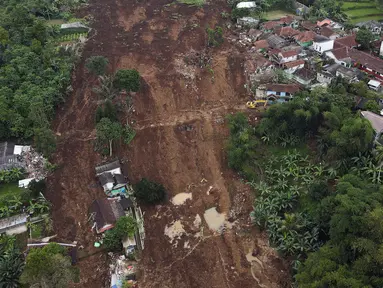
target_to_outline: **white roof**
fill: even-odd
[[[368,83],[368,85],[376,87],[379,87],[381,84],[382,83],[376,80],[370,80]]]
[[[237,4],[236,8],[254,8],[256,7],[256,3],[252,1],[250,2],[241,2]]]
[[[259,22],[259,20],[257,19],[255,19],[251,17],[243,17],[239,19],[240,21],[245,22],[252,23]]]
[[[36,178],[29,178],[25,179],[19,180],[18,185],[18,187],[23,188],[27,188],[30,182]]]
[[[29,151],[31,147],[32,146],[24,146],[20,145],[16,145],[14,146],[14,150],[13,154],[15,155],[19,155],[23,152],[25,151]]]
[[[74,22],[72,23],[67,23],[61,24],[61,29],[77,28],[88,28],[88,27],[84,25],[80,22]]]

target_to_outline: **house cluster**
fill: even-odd
[[[259,78],[277,68],[283,70],[283,74],[294,84],[281,84],[257,85],[256,98],[262,98],[280,102],[289,101],[295,92],[303,88],[311,88],[317,86],[327,86],[336,77],[340,76],[351,82],[359,81],[368,74],[369,79],[368,87],[376,91],[381,91],[383,87],[383,60],[377,56],[358,49],[359,45],[356,41],[356,30],[347,31],[342,24],[326,19],[315,22],[305,21],[298,16],[287,16],[277,20],[264,22],[252,27],[241,24],[236,24],[241,28],[250,28],[246,33],[240,33],[238,45],[247,48],[245,68],[250,86],[254,84],[254,80]],[[382,33],[382,30],[373,25],[366,25],[366,29],[370,29],[375,33]],[[270,83],[269,80],[262,83]]]
[[[106,195],[107,196],[94,201],[89,209],[90,217],[93,223],[92,228],[98,235],[112,228],[118,219],[123,216],[131,216],[138,222],[138,228],[133,239],[126,239],[123,244],[130,243],[126,248],[127,255],[137,249],[144,249],[144,236],[143,217],[141,209],[137,204],[133,195],[133,191],[126,177],[122,174],[121,167],[119,160],[117,160],[112,162],[101,165],[95,168],[96,176]]]
[[[92,228],[97,234],[101,235],[108,230],[113,228],[119,218],[125,216],[131,216],[136,220],[138,227],[133,237],[127,236],[122,242],[125,255],[121,255],[115,262],[111,270],[111,287],[121,287],[123,281],[127,280],[132,281],[135,276],[135,263],[131,261],[126,260],[125,256],[129,258],[135,251],[144,249],[144,240],[145,236],[143,218],[142,212],[133,195],[133,191],[127,179],[122,172],[119,160],[106,163],[95,168],[95,173],[99,183],[102,187],[105,193],[105,197],[95,200],[91,205],[89,209],[89,217],[92,224]]]

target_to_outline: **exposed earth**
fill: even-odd
[[[204,52],[206,45],[206,27],[231,23],[220,16],[227,4],[222,1],[209,3],[202,8],[192,7],[163,0],[141,2],[112,0],[108,1],[92,0],[87,10],[94,18],[91,34],[73,78],[74,91],[58,113],[53,127],[59,139],[57,153],[52,160],[60,166],[49,178],[49,198],[53,204],[54,227],[61,240],[76,241],[83,247],[79,263],[81,282],[77,287],[109,287],[109,264],[107,254],[93,249],[95,237],[88,222],[88,209],[93,200],[105,196],[95,177],[95,165],[105,160],[94,150],[95,128],[95,112],[97,105],[97,97],[90,89],[97,81],[86,73],[83,62],[90,56],[103,55],[109,59],[111,71],[124,68],[137,69],[142,77],[142,88],[134,97],[134,112],[128,119],[123,109],[120,116],[122,122],[131,121],[138,134],[129,146],[116,145],[115,153],[124,164],[123,171],[133,183],[144,177],[163,184],[169,192],[169,200],[165,205],[153,207],[143,207],[145,222],[146,239],[140,262],[139,287],[229,287],[287,287],[289,282],[287,266],[268,245],[267,237],[251,225],[249,217],[254,196],[245,184],[227,167],[224,148],[228,133],[225,116],[236,111],[246,111],[244,104],[248,99],[245,86],[244,58],[234,45],[227,41],[219,48],[210,49],[211,60],[210,68],[202,68],[184,57]],[[251,253],[256,246],[260,253],[254,258]],[[208,226],[204,216],[215,217]],[[250,112],[251,121],[255,120],[256,114]],[[217,230],[208,229],[217,225]]]

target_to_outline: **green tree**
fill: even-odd
[[[356,35],[356,41],[360,44],[363,49],[371,49],[371,43],[375,38],[374,34],[371,31],[367,29],[362,28],[361,30],[360,28]]]
[[[47,128],[36,128],[34,131],[35,137],[34,135],[34,140],[36,148],[37,151],[44,154],[44,155],[49,157],[55,150],[56,148],[56,140],[53,131]]]
[[[122,128],[121,124],[117,122],[113,122],[108,118],[102,118],[96,126],[96,130],[97,138],[100,142],[108,142],[109,144],[109,148],[110,156],[112,156],[112,144],[114,140],[117,140],[121,138],[122,134]]]
[[[114,82],[114,86],[121,91],[121,90],[125,90],[128,92],[135,92],[139,91],[140,87],[140,76],[138,71],[134,69],[132,70],[126,69],[128,70],[118,70],[115,75]]]
[[[145,178],[142,178],[138,183],[134,185],[134,191],[136,198],[140,200],[149,204],[155,204],[160,202],[163,201],[166,195],[166,191],[163,185],[150,181]]]
[[[19,279],[24,267],[24,260],[22,255],[15,245],[15,238],[11,238],[7,236],[2,236],[0,239],[0,287],[9,288],[15,288],[20,287]]]
[[[9,34],[7,30],[6,30],[2,27],[0,27],[0,44],[3,46],[7,45],[9,41]]]
[[[51,243],[41,248],[33,248],[30,250],[26,259],[26,265],[21,277],[21,283],[34,287],[49,288],[47,287],[58,288],[66,287],[71,283],[76,280],[77,273],[75,268],[72,267],[70,257],[66,256],[66,249],[55,243]]]
[[[85,66],[88,71],[97,76],[104,75],[106,72],[107,67],[109,63],[108,59],[102,56],[93,56],[89,58],[88,58],[85,63]]]
[[[365,105],[364,109],[375,113],[380,113],[378,112],[382,109],[380,109],[378,103],[374,100],[368,100]]]
[[[106,231],[105,236],[103,240],[103,243],[107,249],[107,250],[112,251],[120,251],[122,247],[122,240],[126,237],[133,237],[135,233],[137,227],[137,223],[135,219],[131,216],[123,216],[118,219],[113,229]]]
[[[45,179],[37,180],[34,179],[29,183],[28,188],[31,192],[31,193],[34,198],[38,197],[42,192],[44,195],[46,188],[46,184]]]

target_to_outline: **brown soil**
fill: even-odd
[[[81,271],[81,282],[78,287],[108,287],[108,259],[105,253],[96,251],[93,247],[94,235],[90,230],[87,212],[92,201],[105,195],[95,180],[94,168],[102,159],[94,150],[94,116],[98,99],[91,91],[94,80],[84,72],[83,61],[91,55],[103,55],[109,58],[112,70],[124,68],[136,68],[142,76],[142,89],[134,96],[135,112],[129,118],[137,131],[137,136],[129,147],[123,146],[117,147],[116,154],[124,163],[124,171],[133,183],[144,177],[161,183],[167,188],[170,197],[182,192],[192,192],[192,199],[181,206],[174,206],[169,201],[166,205],[144,208],[146,240],[140,263],[140,287],[286,287],[288,280],[287,266],[267,244],[267,238],[250,224],[249,219],[253,198],[252,193],[226,165],[224,147],[228,134],[225,116],[240,110],[245,111],[244,103],[248,99],[246,95],[244,69],[244,57],[229,42],[213,50],[212,72],[195,66],[187,66],[183,60],[185,55],[193,50],[202,51],[205,47],[205,27],[215,24],[224,25],[220,16],[226,2],[215,2],[202,8],[173,4],[165,0],[139,2],[114,0],[108,1],[92,0],[88,11],[96,18],[93,24],[94,31],[86,45],[82,62],[75,71],[73,82],[74,92],[58,113],[54,126],[59,139],[57,154],[53,160],[60,166],[49,179],[49,198],[54,205],[53,216],[55,229],[62,240],[78,241],[84,248],[84,253],[92,256],[82,258],[78,264]],[[210,232],[203,218],[204,210],[216,206],[219,213],[226,213],[234,223],[233,228],[227,230],[221,235]],[[170,226],[175,220],[180,220],[185,230],[184,235],[172,242],[164,233],[165,227]],[[255,247],[260,247],[259,262],[248,263],[245,256]],[[192,226],[197,214],[202,218],[202,229]],[[250,113],[251,120],[260,115]]]

